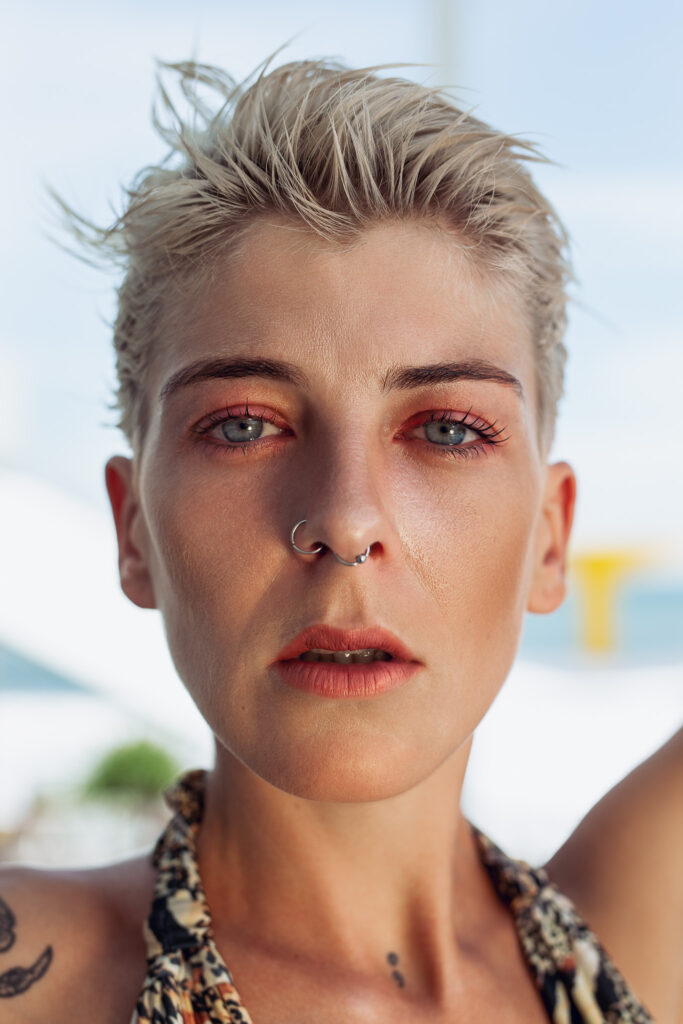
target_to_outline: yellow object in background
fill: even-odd
[[[578,584],[579,595],[580,635],[581,646],[593,653],[609,653],[617,649],[618,643],[617,614],[617,596],[625,576],[651,562],[651,558],[642,551],[634,550],[595,551],[585,552],[572,558],[571,566]]]

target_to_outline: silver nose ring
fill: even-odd
[[[290,538],[293,549],[300,554],[316,554],[322,551],[325,545],[321,544],[316,547],[309,549],[300,548],[295,542],[294,538],[296,530],[302,525],[306,523],[305,519],[296,523],[292,529],[290,534]],[[368,545],[364,553],[357,555],[353,561],[348,561],[342,558],[332,549],[332,553],[337,561],[342,564],[348,566],[353,566],[363,564],[370,554],[370,545]]]

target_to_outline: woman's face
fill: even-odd
[[[210,283],[176,310],[154,364],[150,386],[151,424],[134,489],[127,459],[110,459],[107,478],[119,534],[122,586],[134,603],[161,609],[174,665],[221,744],[256,773],[283,790],[317,800],[370,800],[400,793],[424,779],[467,741],[494,699],[513,661],[525,608],[546,612],[561,601],[564,548],[571,518],[573,477],[567,466],[546,467],[537,438],[534,366],[528,324],[512,295],[475,272],[447,232],[421,223],[374,226],[350,249],[335,248],[287,222],[273,219],[253,224],[239,257],[216,268]],[[320,622],[345,629],[379,625],[398,636],[420,666],[402,685],[372,696],[338,698],[302,691],[287,684],[272,663],[303,628]],[[291,380],[259,374],[221,377],[216,364],[242,358],[287,362]],[[308,520],[295,539],[304,548],[320,541],[349,560],[371,544],[367,563],[351,568],[339,564],[328,549],[316,556],[299,556],[290,546],[290,530],[298,520]],[[216,362],[213,376],[163,389],[178,372],[201,361]],[[405,369],[457,363],[438,380]]]

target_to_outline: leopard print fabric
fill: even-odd
[[[148,957],[148,972],[130,1024],[253,1024],[214,942],[210,915],[195,856],[195,841],[202,817],[205,771],[197,770],[185,774],[165,795],[175,814],[157,842],[152,858],[159,872],[150,914],[144,928]],[[509,907],[514,917],[522,948],[551,1024],[653,1024],[652,1017],[635,997],[593,933],[581,919],[573,905],[549,880],[545,871],[506,856],[494,842],[472,825],[481,858],[500,899]]]

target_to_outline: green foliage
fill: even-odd
[[[178,776],[179,769],[172,757],[162,748],[147,741],[140,741],[115,748],[105,755],[95,767],[84,788],[88,797],[118,796],[149,798],[157,795]]]

